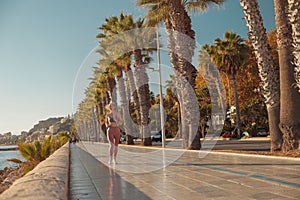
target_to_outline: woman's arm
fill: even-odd
[[[107,129],[109,127],[109,123],[108,116],[106,116],[105,123]]]

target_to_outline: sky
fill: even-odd
[[[0,133],[11,132],[18,135],[22,131],[28,131],[35,124],[50,117],[58,117],[71,115],[77,107],[73,92],[78,80],[88,83],[85,73],[89,73],[84,70],[92,59],[90,54],[97,44],[96,36],[99,32],[98,27],[102,25],[105,19],[123,12],[127,14],[133,14],[136,18],[145,16],[146,11],[135,6],[136,1],[131,0],[14,0],[0,0]],[[224,33],[228,30],[235,32],[246,39],[248,30],[245,23],[242,10],[237,0],[227,0],[222,8],[213,7],[202,13],[191,14],[192,24],[196,34],[196,41],[200,44],[212,43],[215,38],[222,38]],[[267,30],[275,29],[273,0],[259,0],[260,9],[264,20],[264,24]],[[82,90],[76,93],[84,94]]]

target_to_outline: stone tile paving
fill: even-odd
[[[185,151],[179,155],[177,150],[155,150],[147,148],[139,148],[135,147],[121,146],[118,157],[118,165],[107,165],[107,159],[108,145],[96,143],[81,143],[78,148],[70,148],[74,155],[74,150],[81,155],[82,165],[80,170],[82,174],[85,170],[89,179],[93,184],[90,189],[91,194],[95,194],[95,188],[100,199],[212,199],[299,199],[300,195],[300,159],[269,158],[265,157],[245,156],[222,153],[210,153],[199,159],[199,152],[193,151]],[[80,191],[80,182],[78,182],[78,188]],[[74,175],[75,180],[79,173]],[[71,177],[71,185],[74,184]]]
[[[126,181],[116,173],[113,169],[109,168],[97,160],[91,155],[79,148],[72,143],[70,148],[71,152],[70,175],[69,199],[74,200],[85,200],[92,199],[90,200],[103,199],[146,199],[144,200],[151,199],[143,193],[136,187],[130,183]]]

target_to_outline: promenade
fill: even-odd
[[[185,151],[177,149],[169,149],[149,148],[134,146],[132,147],[123,145],[119,147],[118,162],[116,165],[108,165],[108,144],[80,142],[76,144],[71,144],[70,149],[71,154],[70,169],[69,199],[164,199],[273,199],[300,199],[300,159],[285,158],[221,153],[212,153],[205,151],[199,154],[199,151]]]

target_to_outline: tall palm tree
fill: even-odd
[[[277,151],[281,150],[282,140],[282,134],[280,130],[278,125],[280,121],[280,95],[279,70],[278,66],[275,66],[274,60],[272,56],[268,42],[267,34],[263,24],[263,20],[260,13],[258,4],[256,0],[249,1],[245,0],[239,0],[244,12],[245,18],[249,31],[249,38],[253,47],[256,57],[258,65],[259,71],[259,75],[261,80],[262,86],[262,92],[265,98],[265,102],[267,107],[269,123],[269,130],[271,138],[271,151]]]
[[[283,134],[283,145],[282,147],[283,151],[293,150],[299,148],[300,131],[300,105],[299,101],[300,97],[300,93],[298,92],[297,88],[293,87],[295,80],[294,72],[295,68],[293,52],[292,40],[292,28],[290,22],[288,18],[288,4],[287,0],[274,0],[275,13],[275,17],[277,33],[277,40],[279,60],[280,82],[280,103],[281,101],[280,110],[280,128]]]
[[[88,140],[89,132],[88,128],[88,124],[90,120],[90,114],[89,116],[90,111],[89,109],[90,107],[87,103],[86,98],[80,102],[78,106],[77,111],[74,118],[75,118],[75,124],[78,131],[79,129],[79,133],[78,134],[81,140]]]
[[[227,75],[231,77],[234,94],[234,97],[236,109],[236,121],[237,125],[238,137],[241,137],[241,132],[240,115],[238,99],[236,83],[236,74],[246,58],[247,47],[242,43],[243,41],[241,37],[235,33],[227,31],[224,35],[224,41],[219,38],[215,39],[214,45],[205,45],[204,47],[207,51],[209,55],[211,55],[212,60],[214,61],[221,71],[225,72]]]
[[[139,41],[143,39],[143,35],[131,35],[130,33],[128,38],[122,38],[126,33],[122,35],[122,33],[136,28],[143,28],[143,20],[139,19],[135,22],[132,15],[127,15],[121,14],[119,18],[117,17],[112,17],[106,20],[107,22],[99,28],[105,32],[97,37],[105,39],[101,42],[101,46],[108,50],[111,57],[114,63],[116,63],[119,68],[128,72],[129,73],[127,77],[132,79],[128,82],[132,84],[131,91],[136,91],[134,81],[132,74],[129,72],[130,67],[130,55],[133,54],[135,61],[135,71],[136,83],[138,87],[137,92],[138,101],[134,104],[139,106],[137,110],[142,132],[143,144],[148,146],[152,144],[150,136],[150,130],[148,130],[149,118],[149,110],[151,106],[150,101],[150,92],[148,82],[148,76],[144,67],[145,59],[148,60],[148,57],[145,57],[143,51],[146,49],[141,49]],[[125,104],[130,99],[126,97],[126,92],[122,91],[123,96],[121,98],[127,98],[123,102],[127,109],[124,113],[129,113],[128,108]],[[132,33],[142,33],[142,31],[132,31]],[[124,86],[124,82],[120,85]],[[119,58],[125,58],[125,62],[124,59]],[[129,117],[127,116],[125,119]]]
[[[122,110],[124,122],[124,127],[126,134],[126,144],[130,145],[134,144],[133,137],[134,139],[133,126],[132,121],[130,117],[129,104],[130,100],[130,96],[128,96],[127,90],[131,90],[128,88],[126,88],[125,84],[125,80],[123,77],[123,72],[124,70],[125,74],[129,71],[131,62],[131,58],[130,55],[126,54],[125,55],[118,59],[114,61],[116,65],[119,70],[119,74],[117,77],[118,89],[119,87],[120,102]]]
[[[105,57],[106,63],[101,67],[112,77],[116,77],[116,82],[118,86],[119,95],[120,99],[120,104],[122,111],[124,122],[124,126],[123,126],[127,137],[126,144],[134,144],[133,140],[132,131],[132,121],[130,117],[129,110],[129,99],[127,96],[124,78],[123,77],[123,71],[126,66],[130,65],[131,60],[130,56],[126,55],[114,60],[110,57],[110,51],[106,52],[107,48],[105,51],[102,48],[102,51],[98,51],[104,56],[102,60],[102,62]],[[116,84],[114,90],[113,88],[113,93],[116,93]],[[111,63],[107,65],[110,61]]]
[[[98,138],[98,134],[99,130],[97,130],[97,121],[95,113],[95,107],[97,102],[96,101],[95,95],[94,86],[91,82],[87,88],[86,87],[85,93],[86,101],[89,106],[89,111],[88,113],[90,117],[90,122],[91,132],[89,134],[90,138],[92,137],[96,139]]]
[[[137,5],[145,7],[148,9],[147,20],[148,25],[152,26],[156,25],[160,22],[163,21],[166,27],[168,36],[168,43],[170,54],[171,63],[177,74],[179,74],[185,79],[177,79],[176,84],[179,89],[178,98],[181,103],[182,131],[185,134],[189,133],[189,135],[183,135],[183,147],[190,149],[200,149],[201,146],[200,141],[200,134],[198,134],[197,120],[193,119],[198,116],[197,109],[194,108],[199,104],[191,100],[193,99],[190,93],[183,89],[188,83],[193,89],[195,86],[195,80],[197,73],[196,68],[191,64],[194,53],[195,45],[195,33],[192,29],[191,24],[191,20],[187,12],[187,11],[191,11],[195,12],[205,10],[209,4],[214,3],[219,4],[225,1],[223,0],[208,0],[204,1],[200,0],[164,0],[160,1],[150,0],[139,0]],[[183,39],[183,34],[189,39],[187,40]]]
[[[79,104],[79,114],[80,118],[78,118],[81,123],[83,127],[81,130],[83,131],[85,141],[86,140],[90,140],[91,138],[92,137],[97,138],[97,134],[98,130],[96,130],[97,124],[96,125],[97,120],[95,114],[94,114],[96,102],[94,87],[94,85],[90,83],[90,85],[86,88],[85,93],[85,97],[83,101]]]
[[[96,104],[97,113],[97,117],[100,124],[103,124],[104,120],[103,116],[105,113],[105,106],[109,103],[108,100],[108,96],[107,94],[109,90],[108,88],[106,75],[103,73],[102,69],[98,67],[94,67],[93,75],[91,79],[91,83],[93,86],[94,91],[95,95],[94,96]]]
[[[155,38],[156,34],[152,30],[144,29],[144,20],[139,19],[134,25],[138,31],[134,31],[126,37],[127,42],[132,45],[128,48],[132,50],[131,51],[134,58],[134,68],[135,66],[134,74],[136,81],[137,91],[139,100],[140,112],[140,124],[142,136],[142,141],[143,145],[148,146],[152,145],[150,130],[150,113],[149,111],[151,107],[151,98],[149,86],[148,81],[149,83],[149,78],[146,69],[148,64],[150,63],[151,59],[149,55],[154,49],[153,47],[155,43]],[[147,44],[146,46],[143,44]]]
[[[100,42],[100,46],[105,50],[106,57],[109,57],[109,62],[113,63],[116,67],[118,71],[117,80],[120,96],[120,101],[123,115],[125,132],[127,137],[126,144],[133,144],[133,137],[131,136],[132,132],[132,126],[130,118],[128,117],[129,113],[129,105],[128,107],[129,98],[127,95],[123,77],[123,71],[127,72],[130,68],[131,60],[130,55],[123,55],[119,58],[114,59],[111,54],[115,53],[114,52],[116,47],[109,44],[106,44],[106,40],[112,37],[121,32],[126,31],[126,29],[133,28],[128,26],[128,25],[133,19],[121,13],[120,16],[121,17],[113,16],[105,20],[107,21],[98,28],[104,32],[98,35],[97,38],[102,39]]]

